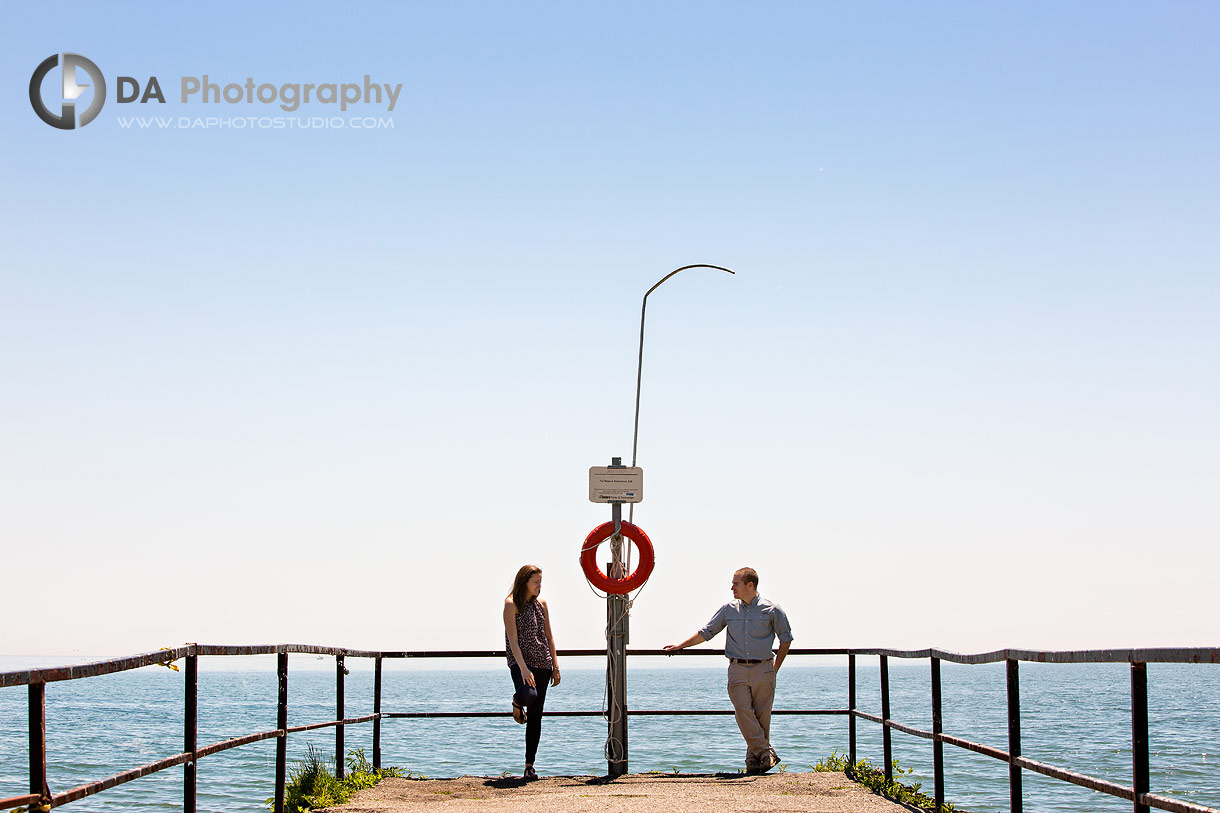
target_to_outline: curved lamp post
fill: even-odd
[[[628,772],[628,751],[626,693],[626,646],[629,636],[629,615],[631,603],[624,594],[607,594],[607,682],[606,689],[608,734],[605,747],[609,774],[612,778]],[[631,466],[635,468],[637,461],[639,411],[641,390],[644,329],[648,296],[670,278],[682,271],[692,268],[710,268],[734,274],[731,269],[709,264],[694,264],[681,267],[669,273],[649,289],[644,295],[641,311],[641,320]],[[620,529],[621,515],[621,503],[615,502],[611,504],[615,532],[611,538],[612,561],[609,567],[615,578],[623,578],[630,570],[630,562],[623,564],[623,536]],[[628,522],[633,521],[634,503],[630,503]],[[614,465],[618,464],[620,458],[614,458]]]
[[[699,263],[680,267],[669,273],[649,289],[644,295],[642,304],[639,352],[637,370],[637,387],[635,401],[635,411],[633,437],[632,467],[636,467],[638,444],[638,431],[640,400],[642,376],[642,360],[646,311],[648,296],[669,279],[682,271],[694,268],[705,268],[724,271],[730,274],[736,274],[730,269],[716,265]],[[629,522],[633,519],[634,504],[629,505]]]

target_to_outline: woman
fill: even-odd
[[[516,722],[526,724],[526,752],[523,779],[537,779],[533,765],[540,737],[541,720],[547,685],[556,686],[560,683],[560,672],[557,661],[557,652],[551,628],[547,603],[539,598],[542,580],[541,569],[532,565],[524,565],[516,574],[511,594],[505,598],[503,614],[506,637],[507,660],[515,689],[513,700],[513,717]]]

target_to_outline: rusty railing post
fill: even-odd
[[[1131,666],[1131,704],[1134,813],[1149,813],[1149,806],[1140,802],[1141,794],[1149,793],[1150,787],[1149,738],[1148,729],[1147,680],[1146,664],[1133,662]]]
[[[183,807],[184,813],[196,813],[197,772],[196,758],[197,744],[197,664],[198,656],[190,653],[186,658],[184,710],[184,730],[183,751],[191,754],[191,759],[184,763],[184,788]]]
[[[890,783],[893,779],[891,731],[889,726],[890,716],[890,703],[888,657],[884,655],[880,655],[880,673],[882,708],[882,723],[885,782]]]
[[[29,765],[29,793],[39,795],[41,804],[48,804],[50,800],[50,793],[47,781],[45,696],[45,683],[29,683],[28,690]]]
[[[274,813],[284,813],[286,778],[287,714],[288,698],[288,652],[281,650],[277,656],[278,691],[277,714],[277,728],[283,733],[277,738],[276,751],[276,778],[274,804]]]
[[[344,655],[336,655],[336,719],[340,721],[344,719],[344,676],[346,672],[344,664]],[[335,755],[336,771],[335,776],[340,779],[344,778],[344,724],[340,722],[336,726]]]
[[[849,717],[849,764],[854,765],[856,761],[857,746],[856,735],[856,726],[857,722],[856,713],[856,657],[854,653],[848,653],[848,676],[849,688],[848,695]]]
[[[375,716],[373,722],[373,766],[377,769],[381,769],[381,717],[380,719],[382,692],[382,668],[383,662],[382,655],[378,654],[375,659],[374,692],[373,712]]]
[[[932,721],[934,773],[934,810],[939,813],[944,804],[944,775],[943,742],[940,738],[943,732],[942,715],[942,697],[940,659],[933,656],[930,660],[931,669]]]
[[[1017,660],[1010,658],[1006,660],[1009,764],[1010,786],[1010,813],[1022,813],[1022,770],[1015,762],[1021,754],[1020,723],[1019,672]]]

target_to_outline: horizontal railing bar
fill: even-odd
[[[283,653],[328,655],[360,658],[421,659],[459,658],[506,658],[504,650],[385,651],[365,650],[304,644],[234,645],[189,644],[181,647],[86,664],[0,673],[0,687],[25,685],[98,676],[176,660],[189,655],[228,656],[265,655]],[[1005,649],[986,653],[967,655],[935,649],[901,650],[878,648],[804,648],[789,650],[789,655],[829,656],[868,655],[905,659],[925,659],[934,657],[943,661],[961,664],[995,663],[1010,660],[1046,663],[1220,663],[1220,648],[1163,648],[1055,651]],[[628,656],[724,656],[724,649],[689,649],[676,653],[658,649],[627,650]],[[559,650],[558,655],[570,657],[593,657],[606,655],[604,649]]]
[[[486,718],[511,717],[511,712],[493,711],[484,712],[382,712],[380,716],[384,719],[460,718]],[[628,716],[687,716],[710,715],[732,715],[736,713],[731,709],[706,709],[702,710],[628,710]],[[772,710],[772,715],[820,715],[829,716],[850,714],[849,710],[839,709],[785,710]],[[604,717],[605,711],[543,711],[543,717]],[[334,724],[317,724],[317,726]],[[289,729],[290,733],[296,729]]]
[[[933,732],[915,728],[897,722],[893,720],[889,720],[884,723],[887,727],[921,738],[931,740],[934,738]]]
[[[282,653],[326,655],[336,656],[374,658],[382,654],[377,651],[307,644],[237,645],[222,645],[196,644],[194,654],[217,656],[241,656],[278,654]]]
[[[944,661],[962,664],[977,664],[1003,662],[1009,660],[1045,663],[1220,663],[1220,648],[1201,648],[1163,648],[1055,651],[1008,649],[979,654],[967,655],[935,649],[912,650],[868,649],[854,649],[850,654],[863,655],[885,655],[889,657],[912,659],[938,658]]]
[[[1093,650],[1051,651],[1009,649],[977,654],[963,654],[936,649],[904,650],[881,648],[794,648],[789,650],[788,655],[810,655],[817,656],[870,655],[909,659],[924,659],[935,657],[945,661],[962,664],[994,663],[1009,660],[1050,663],[1220,663],[1220,648],[1144,648]],[[500,650],[389,651],[373,652],[292,645],[290,652],[363,656],[380,655],[384,658],[436,658],[505,657],[507,652]],[[628,656],[724,656],[724,649],[693,648],[674,653],[661,649],[627,649]],[[571,657],[600,656],[606,654],[604,649],[559,650],[558,654]]]
[[[673,656],[682,657],[699,655],[718,656],[722,657],[726,654],[724,649],[691,648],[678,651],[669,651],[662,649],[628,649],[626,654],[637,656]],[[792,648],[788,651],[788,655],[846,655],[852,652],[846,649],[811,648]],[[598,651],[599,655],[605,651]]]
[[[511,718],[511,712],[491,711],[487,712],[381,712],[382,719],[413,719],[436,718]],[[542,716],[549,717],[561,717],[604,716],[602,711],[545,711]]]
[[[332,647],[302,644],[283,644],[280,651],[291,653],[302,654],[341,655],[346,657],[373,658],[383,655],[380,651],[370,650],[362,650],[339,647]]]
[[[1007,752],[977,743],[948,735],[937,735],[857,710],[848,710],[850,715],[888,726],[899,731],[926,739],[937,740],[985,755],[1006,762],[1013,762],[1019,767],[1039,773],[1055,779],[1121,798],[1128,801],[1134,801],[1134,793],[1132,788],[1023,757],[1012,760]],[[1220,813],[1217,809],[1152,794],[1141,794],[1141,803],[1177,813]]]
[[[0,687],[17,686],[60,681],[99,676],[172,661],[186,656],[189,652],[189,645],[175,649],[144,653],[108,660],[77,665],[8,672],[0,673]]]
[[[1094,650],[1051,651],[1007,649],[977,654],[963,654],[931,648],[918,650],[901,650],[882,648],[792,648],[788,655],[840,656],[845,655],[870,655],[909,659],[925,659],[933,657],[953,663],[974,664],[1001,662],[1008,660],[1050,663],[1220,663],[1220,648],[1145,648]],[[285,645],[286,651],[313,654],[343,654],[359,657],[380,656],[384,658],[438,658],[505,657],[507,652],[500,650],[386,651],[375,652],[303,645]],[[724,650],[697,648],[673,652],[662,649],[627,649],[628,656],[724,656]],[[558,654],[571,657],[604,656],[605,649],[559,650]]]
[[[475,657],[506,657],[506,650],[445,650],[441,651],[387,651],[379,654],[386,658],[452,658]],[[701,648],[676,651],[669,651],[662,649],[627,649],[627,655],[644,656],[686,657],[691,656],[718,656],[723,657],[725,653],[724,649]],[[557,655],[572,657],[581,657],[604,656],[607,651],[603,648],[588,648],[584,649],[558,649]],[[834,649],[790,649],[788,654],[817,655],[826,655],[847,654],[850,650]]]
[[[628,709],[627,714],[631,716],[674,716],[735,714],[733,709],[719,710],[641,710]],[[806,716],[815,715],[831,716],[836,715],[846,715],[850,713],[848,709],[780,709],[771,711],[771,715],[802,715]]]
[[[811,715],[846,716],[851,714],[850,709],[814,709],[810,710],[773,710],[771,714],[790,715]]]
[[[372,721],[386,715],[380,714],[373,714],[362,717],[354,718],[346,718],[342,720],[337,720],[291,727],[286,729],[287,734],[296,733],[322,728],[339,726],[340,724],[347,725],[353,725]],[[511,713],[505,713],[506,715],[511,716]]]
[[[388,651],[380,653],[383,658],[404,659],[475,658],[505,658],[508,653],[504,650],[444,650],[442,651]],[[661,649],[627,649],[627,656],[678,656],[682,657],[697,656],[711,656],[724,657],[725,653],[723,649],[688,649],[674,652]],[[559,649],[557,655],[567,657],[604,657],[607,651],[603,649]],[[832,649],[790,649],[788,655],[847,655],[850,650]]]
[[[1093,790],[1122,798],[1128,801],[1134,801],[1134,793],[1132,788],[1040,762],[1019,755],[1012,763],[1024,769],[1029,770],[1063,781]]]
[[[285,736],[285,732],[279,728],[217,742],[196,750],[196,754],[200,758],[236,747],[271,738]]]
[[[308,644],[285,644],[249,645],[228,645],[194,644],[195,651],[191,654],[217,656],[238,656],[265,655],[285,653],[296,654],[308,654],[374,658],[382,654],[377,651]]]
[[[879,716],[870,714],[857,710],[847,710],[845,713],[858,718],[867,720],[909,734],[927,739],[934,739],[933,733],[904,725],[893,720],[886,720]]]
[[[460,658],[505,658],[508,653],[504,650],[443,650],[439,651],[387,651],[380,653],[383,658],[390,659],[413,659]],[[556,655],[569,657],[605,656],[605,649],[559,649]]]
[[[945,734],[940,734],[939,738],[941,742],[949,744],[984,755],[1000,760],[1006,763],[1010,761],[1010,756],[1008,752],[978,743]]]
[[[28,795],[0,799],[0,810],[27,805],[39,802],[41,798],[38,794],[26,794]]]
[[[184,752],[101,780],[77,787],[59,794],[54,794],[51,798],[50,807],[54,808],[142,777],[152,773],[172,767],[190,761],[192,757],[189,752]]]
[[[926,739],[933,739],[933,733],[928,731],[911,727],[897,722],[893,720],[886,720],[880,716],[870,714],[857,710],[849,710],[842,712],[858,718],[866,720],[909,734]]]
[[[297,733],[329,727],[334,727],[338,725],[337,721],[330,721],[326,722],[303,725],[287,728],[286,731],[288,734]]]
[[[261,732],[214,743],[197,750],[194,756],[186,752],[152,763],[54,795],[51,800],[51,807],[57,807],[113,787],[174,766],[233,748],[276,737],[285,736],[285,731],[277,729]],[[6,808],[38,801],[40,797],[35,795],[3,800]],[[355,724],[371,721],[376,715],[342,720],[343,724]],[[290,731],[337,725],[339,721],[301,727]]]
[[[217,645],[195,644],[191,654],[213,656],[245,656],[278,654],[281,648],[288,646],[271,644],[263,645]]]
[[[1140,803],[1163,810],[1171,811],[1171,813],[1218,813],[1217,809],[1159,795],[1150,793],[1140,794]]]

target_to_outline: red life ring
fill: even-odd
[[[629,522],[621,521],[620,528],[621,534],[635,544],[639,553],[639,561],[635,571],[624,579],[611,579],[598,566],[596,559],[597,547],[614,533],[614,522],[606,522],[596,527],[587,537],[582,547],[580,559],[582,568],[588,580],[594,587],[611,594],[625,594],[643,585],[649,577],[655,564],[655,556],[651,541],[642,529]]]

